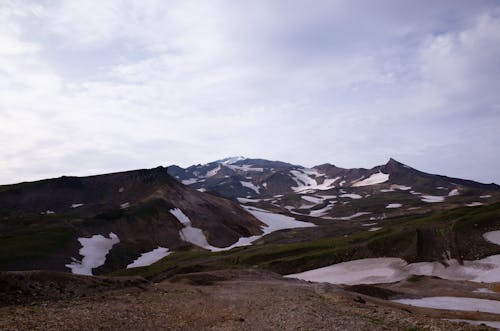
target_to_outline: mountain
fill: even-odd
[[[184,169],[177,166],[168,167],[169,173],[184,184],[203,192],[208,192],[239,201],[241,203],[288,214],[300,215],[304,217],[318,217],[324,219],[361,220],[365,219],[374,220],[407,214],[423,214],[431,211],[447,209],[463,206],[475,206],[496,201],[500,196],[500,186],[493,184],[484,184],[473,181],[426,173],[415,169],[391,158],[386,164],[367,169],[361,168],[346,169],[330,164],[323,164],[310,168],[283,162],[238,157],[224,159],[201,165],[195,165]]]
[[[264,224],[233,201],[199,192],[181,184],[169,176],[165,168],[160,167],[153,169],[148,169],[86,177],[63,177],[0,187],[0,270],[46,269],[59,270],[72,270],[77,273],[101,272],[125,267],[146,252],[156,251],[152,254],[161,255],[176,250],[184,250],[194,245],[210,249],[224,248],[237,242],[239,238],[260,235]]]
[[[396,313],[409,312],[403,319],[418,317],[413,325],[423,326],[421,318],[429,316],[450,319],[490,321],[500,321],[497,307],[500,297],[500,188],[496,185],[425,173],[392,159],[385,164],[368,169],[360,168],[348,169],[326,164],[309,168],[279,161],[234,157],[185,168],[171,166],[86,177],[63,177],[0,187],[0,317],[0,325],[16,329],[47,324],[47,317],[57,313],[57,323],[82,313],[81,324],[63,324],[70,329],[79,329],[88,324],[89,313],[122,326],[133,309],[145,318],[135,328],[162,328],[175,322],[181,329],[202,317],[201,329],[212,324],[215,316],[231,329],[271,325],[266,322],[258,324],[268,314],[264,307],[278,307],[276,299],[295,309],[288,319],[301,315],[312,317],[305,323],[297,324],[298,328],[310,328],[314,320],[322,320],[321,328],[332,326],[323,319],[333,314],[325,309],[321,318],[311,312],[334,307],[338,328],[345,329],[346,309],[357,307],[349,319],[358,321],[361,311],[372,321],[374,309],[380,311],[380,318],[370,326],[362,323],[349,329],[407,329],[406,324],[380,323]],[[446,310],[414,307],[404,303],[433,298],[439,300],[444,297]],[[241,310],[230,316],[223,308],[237,303]],[[219,306],[209,311],[192,309],[193,305],[212,307],[216,302]],[[462,306],[448,306],[457,302],[473,311],[461,312]],[[258,309],[249,312],[248,297]],[[281,307],[275,313],[283,317]],[[280,317],[277,328],[284,326]],[[152,315],[157,324],[150,324]]]
[[[472,181],[424,173],[392,159],[385,164],[369,169],[359,168],[347,169],[328,164],[308,168],[286,162],[232,157],[184,169],[178,166],[162,167],[85,177],[64,177],[0,186],[0,270],[49,269],[84,274],[100,274],[121,269],[149,265],[174,252],[199,250],[217,252],[241,246],[305,242],[333,236],[342,236],[365,231],[376,231],[397,217],[413,217],[460,207],[487,205],[500,200],[500,186],[493,184],[483,184]]]

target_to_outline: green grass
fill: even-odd
[[[282,244],[274,244],[270,243],[237,248],[227,252],[214,253],[203,251],[177,252],[148,267],[130,269],[117,271],[112,275],[140,275],[151,278],[161,274],[166,277],[182,273],[231,268],[247,268],[255,267],[272,271],[282,274],[294,273],[350,260],[369,257],[388,256],[399,256],[411,260],[416,257],[417,229],[431,229],[443,239],[453,234],[459,234],[463,235],[472,228],[478,231],[483,231],[488,227],[495,227],[500,228],[500,203],[489,206],[474,208],[459,208],[434,215],[419,218],[411,217],[403,217],[391,222],[387,222],[382,230],[373,232],[362,232],[346,237],[332,237],[296,243]]]
[[[22,261],[23,263],[34,259],[43,258],[57,250],[62,248],[71,240],[72,234],[70,230],[63,228],[48,228],[41,230],[33,230],[22,233],[17,233],[11,236],[0,237],[0,266],[7,266],[14,265]]]

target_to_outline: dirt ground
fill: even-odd
[[[84,296],[54,300],[43,299],[29,303],[0,306],[0,330],[208,330],[452,330],[487,330],[487,327],[475,327],[462,323],[454,323],[438,318],[430,318],[425,309],[416,309],[395,305],[385,305],[382,300],[368,297],[357,293],[347,292],[336,286],[325,284],[315,284],[294,280],[287,280],[273,274],[250,271],[225,271],[209,274],[187,275],[147,286],[133,287],[97,292]]]

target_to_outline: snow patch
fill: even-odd
[[[159,247],[151,251],[144,253],[142,253],[140,257],[135,260],[126,267],[127,269],[132,268],[139,267],[148,266],[171,254],[171,253],[168,248],[160,247],[159,245]]]
[[[310,211],[309,216],[314,217],[321,217],[325,215],[329,211],[333,208],[335,202],[332,203],[320,209]]]
[[[402,259],[396,258],[373,258],[369,259],[356,260],[337,264],[300,273],[287,275],[285,277],[317,282],[326,282],[334,284],[344,284],[348,285],[363,284],[373,284],[389,282],[394,282],[402,280],[406,278],[406,274],[400,270],[407,264]]]
[[[458,189],[455,189],[451,190],[448,194],[448,196],[458,196],[460,194]]]
[[[258,199],[242,198],[238,197],[237,200],[241,203],[256,203],[261,201],[263,199]]]
[[[451,280],[464,280],[476,282],[493,283],[500,282],[500,255],[494,255],[480,260],[468,261],[463,261],[463,265],[459,264],[457,260],[447,260],[448,267],[438,262],[425,262],[408,264],[405,260],[394,258],[360,259],[311,270],[298,274],[288,276],[310,281],[329,282],[335,284],[341,283],[350,285],[357,284],[389,283],[399,281],[413,275],[418,275],[433,276]]]
[[[207,171],[206,175],[205,173],[205,178],[207,178],[215,176],[218,172],[219,170],[220,172],[221,166],[219,165],[217,165],[217,167],[211,170]]]
[[[381,172],[380,172],[373,174],[369,177],[363,180],[356,182],[351,186],[355,187],[359,187],[373,185],[383,183],[389,180],[389,174],[385,174]]]
[[[235,163],[239,161],[246,160],[246,158],[242,156],[237,156],[235,157],[230,157],[217,161],[217,162],[221,164],[228,165]]]
[[[361,199],[362,197],[361,195],[355,194],[343,194],[339,196],[342,197],[354,199]]]
[[[309,227],[313,227],[317,225],[311,223],[299,221],[292,217],[279,214],[272,213],[265,210],[253,207],[245,206],[241,206],[259,220],[267,226],[262,228],[263,234],[246,237],[242,237],[235,243],[227,247],[213,249],[213,251],[224,251],[229,250],[236,247],[246,246],[250,245],[255,241],[272,232],[284,229],[297,228]]]
[[[371,212],[358,212],[350,216],[342,217],[336,217],[333,219],[340,220],[350,220],[364,215],[371,214]]]
[[[389,204],[385,207],[390,209],[394,208],[398,208],[402,207],[402,204],[398,203],[393,203]]]
[[[500,245],[500,231],[490,231],[492,232],[487,232],[483,234],[483,238],[489,242],[499,245]]]
[[[307,201],[310,202],[317,204],[321,203],[325,200],[322,198],[311,196],[301,196],[302,199]]]
[[[446,199],[445,198],[444,196],[436,196],[426,195],[422,195],[421,197],[421,201],[429,203],[437,203],[442,202]]]
[[[74,203],[76,204],[72,204],[71,207],[72,208],[78,208],[85,205],[83,204],[85,203]]]
[[[104,265],[106,260],[106,256],[115,244],[119,243],[120,241],[117,235],[111,232],[108,239],[102,235],[94,235],[89,238],[77,238],[83,248],[80,248],[79,253],[84,258],[80,261],[72,257],[73,261],[65,266],[71,269],[72,273],[84,275],[92,275],[92,269]]]
[[[443,296],[441,297],[426,297],[418,299],[403,299],[391,300],[391,301],[414,306],[421,307],[425,307],[437,309],[443,309],[465,311],[478,311],[498,314],[500,311],[500,301],[495,300],[461,297],[451,297]]]
[[[465,206],[472,207],[481,206],[484,204],[480,202],[472,202],[470,203],[465,204]]]
[[[255,186],[252,182],[240,181],[241,185],[254,191],[258,194],[260,193],[259,191],[259,187]]]
[[[245,165],[238,166],[234,165],[225,165],[229,168],[233,170],[237,170],[245,172],[262,172],[265,170],[262,168],[253,168],[252,165],[250,165],[247,164]]]
[[[197,178],[189,178],[191,179],[186,179],[181,181],[182,183],[182,184],[186,185],[190,185],[198,182],[200,180]]]
[[[179,235],[183,241],[191,243],[202,248],[209,249],[209,250],[213,247],[208,243],[205,235],[202,229],[198,228],[192,226],[190,219],[178,208],[170,209],[170,213],[176,217],[185,227],[179,231]]]

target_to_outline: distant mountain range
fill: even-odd
[[[305,241],[333,235],[346,235],[362,231],[376,231],[388,220],[404,216],[411,217],[459,207],[473,207],[500,201],[500,186],[424,173],[392,159],[385,164],[371,169],[343,169],[328,163],[310,168],[284,162],[234,157],[185,168],[172,166],[85,177],[64,177],[0,186],[0,270],[17,270],[40,269],[63,270],[86,274],[98,274],[120,269],[148,265],[174,252],[196,250],[221,251],[240,246],[296,241]],[[281,235],[294,232],[293,238]]]
[[[249,159],[242,157],[232,157],[201,165],[194,165],[187,168],[172,166],[167,169],[170,174],[184,184],[203,192],[208,192],[232,199],[237,199],[240,203],[249,204],[276,211],[325,218],[366,218],[377,219],[391,215],[422,213],[437,209],[445,209],[467,205],[472,206],[484,204],[499,197],[500,186],[495,184],[484,184],[469,180],[425,173],[392,159],[385,164],[369,169],[360,168],[346,169],[330,164],[324,164],[309,168],[284,162],[259,159]]]

